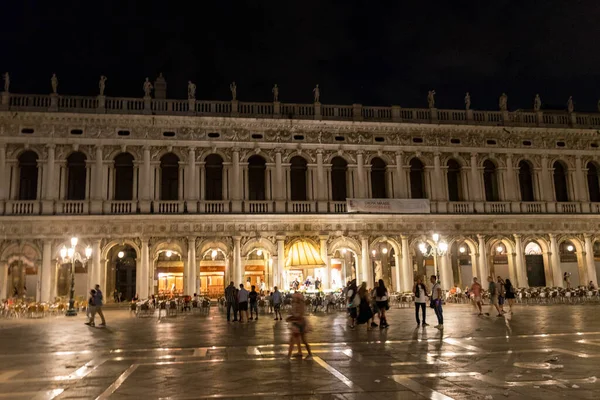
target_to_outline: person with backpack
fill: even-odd
[[[383,329],[389,327],[386,316],[386,312],[389,308],[389,294],[385,285],[383,279],[379,279],[378,284],[376,291],[376,298],[375,298],[379,312],[379,319],[380,323],[379,325],[380,329]]]
[[[358,313],[358,307],[360,304],[360,298],[358,295],[358,290],[355,278],[350,283],[346,292],[348,308],[348,313],[350,321],[350,328],[354,330],[356,320]]]
[[[418,277],[413,289],[415,296],[415,313],[417,325],[418,327],[421,326],[421,322],[419,318],[419,309],[422,309],[422,324],[423,328],[430,325],[426,323],[426,313],[427,293],[427,289],[426,285],[422,282],[422,278]]]

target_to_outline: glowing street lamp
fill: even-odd
[[[86,248],[83,257],[76,249],[78,242],[78,237],[72,237],[70,243],[71,243],[71,247],[67,249],[65,245],[60,251],[60,256],[64,264],[65,263],[71,262],[71,280],[69,300],[69,307],[66,313],[66,316],[76,316],[77,312],[74,307],[75,276],[75,262],[78,261],[85,267],[85,263],[88,261],[92,254],[92,250],[88,245]]]
[[[436,233],[432,233],[433,245],[429,248],[423,241],[419,245],[419,249],[424,257],[434,257],[434,272],[439,281],[440,280],[438,268],[438,256],[444,256],[448,250],[448,245],[445,241],[440,241],[440,235]]]

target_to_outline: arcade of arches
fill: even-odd
[[[332,235],[317,236],[253,236],[207,237],[193,236],[164,239],[81,239],[78,248],[82,253],[87,245],[93,249],[91,260],[75,265],[76,296],[82,296],[96,283],[100,283],[109,301],[116,295],[124,301],[137,295],[143,299],[153,294],[186,294],[201,293],[214,298],[221,295],[229,281],[269,289],[275,286],[287,289],[295,278],[302,282],[319,278],[323,289],[338,289],[353,277],[371,286],[380,278],[394,291],[410,291],[416,276],[427,276],[434,273],[436,264],[444,288],[469,285],[473,277],[500,276],[511,279],[518,287],[537,286],[564,286],[563,273],[570,273],[572,286],[584,285],[593,280],[595,284],[600,273],[600,238],[592,235],[517,235],[495,236],[482,235],[456,236],[441,234],[441,239],[448,244],[448,251],[436,259],[426,257],[420,249],[436,245],[425,235],[353,236]],[[68,295],[71,265],[60,262],[59,250],[66,242],[56,240],[0,241],[0,299],[16,296],[45,301]]]

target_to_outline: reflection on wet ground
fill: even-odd
[[[107,311],[108,328],[89,328],[83,324],[83,317],[0,321],[0,398],[65,399],[113,398],[118,399],[288,398],[315,399],[491,399],[505,398],[524,399],[600,399],[600,384],[596,377],[600,372],[600,321],[596,316],[598,305],[521,306],[504,318],[478,317],[470,306],[454,305],[445,309],[445,330],[416,328],[413,309],[390,310],[388,329],[367,331],[365,327],[348,329],[343,313],[321,314],[308,317],[314,330],[308,335],[315,355],[312,359],[287,359],[288,328],[284,322],[275,322],[268,314],[249,324],[228,323],[216,307],[209,315],[192,315],[166,319],[136,318],[124,310]]]

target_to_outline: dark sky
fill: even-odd
[[[273,82],[280,86],[280,102],[312,102],[312,89],[317,82],[322,87],[321,102],[331,104],[400,105],[404,107],[425,107],[427,90],[436,89],[438,108],[462,108],[465,91],[471,92],[474,109],[497,109],[498,96],[504,91],[509,95],[509,109],[532,108],[534,93],[540,93],[545,107],[564,109],[569,94],[574,96],[576,110],[595,110],[600,93],[600,1],[567,0],[392,1],[262,0],[235,2],[220,0],[198,0],[190,3],[174,0],[53,2],[46,0],[4,1],[0,11],[0,71],[11,71],[11,92],[28,93],[49,93],[49,78],[54,71],[60,79],[59,92],[65,94],[96,95],[100,74],[108,76],[106,95],[112,96],[142,97],[142,82],[147,75],[153,80],[161,70],[167,79],[169,98],[185,98],[187,81],[191,79],[198,85],[198,99],[230,99],[228,84],[234,79],[238,86],[238,98],[243,101],[270,101]]]

